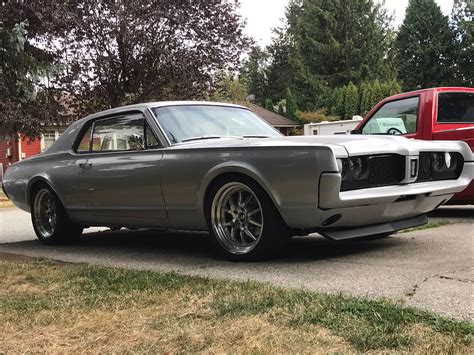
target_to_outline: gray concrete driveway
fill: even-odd
[[[457,223],[434,229],[400,234],[395,237],[373,241],[332,242],[317,236],[295,238],[280,259],[258,263],[233,263],[221,261],[214,256],[208,234],[203,233],[139,231],[99,232],[89,229],[81,242],[72,246],[51,247],[45,246],[36,241],[30,224],[29,215],[15,209],[0,210],[0,252],[39,257],[46,257],[69,262],[84,262],[101,265],[160,271],[176,271],[186,274],[238,280],[257,280],[287,287],[303,288],[316,291],[347,294],[377,298],[388,298],[394,301],[458,318],[474,320],[474,209],[462,209]],[[436,213],[435,218],[444,219],[450,218],[457,213],[450,208]]]

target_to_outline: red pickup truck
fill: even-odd
[[[351,133],[356,134],[387,134],[402,135],[406,137],[427,140],[464,140],[474,152],[474,88],[452,87],[440,87],[408,92],[388,97],[377,104]],[[474,204],[474,182],[472,182],[467,189],[453,197],[452,203],[461,204]]]

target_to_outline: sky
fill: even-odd
[[[247,19],[247,24],[246,33],[255,39],[262,46],[270,45],[272,37],[272,29],[281,25],[281,20],[284,16],[285,10],[288,0],[240,0],[241,4],[241,13],[243,17]],[[403,20],[408,0],[386,0],[385,3],[386,8],[395,15],[395,26],[399,26]],[[445,15],[449,15],[451,12],[453,0],[436,0]]]

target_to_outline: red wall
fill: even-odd
[[[20,160],[20,156],[18,146],[19,142],[13,139],[9,141],[0,141],[0,161],[3,165],[3,172],[5,172],[7,168],[10,163],[14,163]],[[26,139],[20,141],[21,147],[21,152],[24,153],[25,159],[40,153],[41,151],[41,142],[39,139],[31,140],[28,138],[24,138]],[[12,156],[7,158],[7,148],[11,148]]]
[[[5,172],[9,164],[18,161],[18,142],[14,140],[10,140],[12,141],[0,141],[0,163],[2,163],[4,172]],[[9,148],[11,148],[12,156],[9,158],[6,156],[8,147]]]
[[[25,156],[22,160],[38,154],[41,153],[41,143],[40,139],[30,140],[30,138],[25,138],[25,139],[21,141],[21,150],[22,156]]]

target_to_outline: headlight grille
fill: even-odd
[[[341,191],[345,191],[384,186],[388,186],[397,184],[404,180],[405,176],[405,165],[406,159],[404,156],[395,154],[386,154],[384,155],[365,156],[342,159],[342,173],[343,179],[341,185]],[[358,174],[355,176],[350,172],[354,165],[360,165],[364,166],[366,170],[365,173]],[[356,159],[355,164],[351,164],[351,159]],[[360,160],[362,160],[362,164],[356,163]]]
[[[421,182],[443,180],[458,179],[463,169],[464,161],[463,157],[460,153],[454,152],[455,153],[433,152],[421,152],[419,156],[419,173],[416,182]]]

